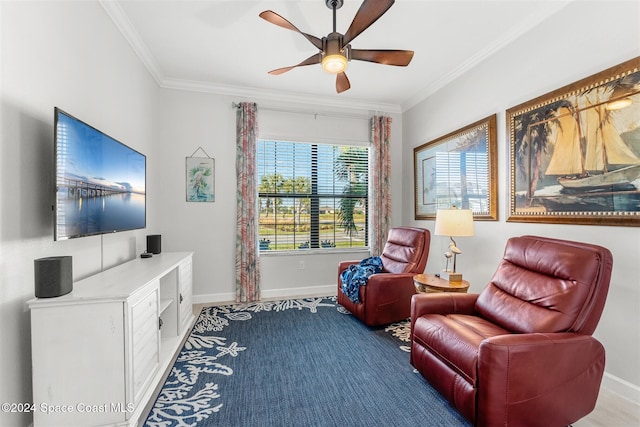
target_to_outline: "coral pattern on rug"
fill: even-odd
[[[203,335],[206,332],[221,332],[232,321],[247,321],[252,318],[251,313],[262,311],[281,311],[291,309],[301,310],[306,309],[313,313],[317,313],[317,306],[335,306],[335,297],[329,299],[332,303],[323,302],[325,298],[302,299],[249,303],[203,308],[190,335],[186,341],[158,398],[148,417],[146,425],[159,427],[170,426],[192,426],[220,410],[222,404],[216,405],[211,402],[219,398],[218,385],[213,383],[206,383],[204,387],[199,387],[194,391],[195,385],[201,373],[216,374],[229,376],[233,374],[233,370],[217,360],[227,357],[236,357],[246,349],[235,342],[226,343],[227,338]],[[214,355],[208,355],[198,349],[213,349],[217,350]]]
[[[236,342],[228,342],[227,337],[207,335],[212,332],[217,333],[222,332],[232,322],[251,321],[253,313],[264,311],[307,310],[311,313],[318,313],[318,307],[335,307],[338,312],[347,315],[351,314],[336,302],[337,297],[325,297],[283,300],[279,301],[244,303],[203,308],[174,365],[146,421],[145,426],[154,427],[181,427],[194,426],[221,410],[224,404],[216,402],[221,396],[218,384],[212,382],[198,383],[201,374],[231,376],[234,372],[224,361],[241,355],[247,349]],[[409,320],[389,325],[385,330],[400,341],[409,343]],[[399,346],[405,351],[409,351],[407,346]]]
[[[410,320],[405,320],[400,322],[394,323],[390,325],[385,328],[385,332],[387,332],[401,341],[406,343],[410,343],[410,330],[411,324]],[[401,345],[400,348],[406,352],[410,352],[410,345]]]

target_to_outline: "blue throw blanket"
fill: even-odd
[[[368,278],[373,274],[380,273],[383,267],[381,258],[376,256],[364,259],[357,265],[353,264],[341,273],[341,290],[353,303],[360,303],[359,294],[359,287],[367,284]]]

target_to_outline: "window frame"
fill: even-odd
[[[294,254],[315,253],[362,252],[370,250],[369,233],[369,200],[370,194],[369,181],[371,176],[370,145],[356,144],[345,142],[302,141],[278,138],[258,137],[256,148],[256,175],[258,191],[257,197],[259,205],[258,214],[262,219],[262,199],[309,199],[309,232],[301,232],[309,238],[299,246],[300,241],[296,241],[295,222],[295,201],[293,202],[294,210],[293,232],[294,240],[292,248],[277,249],[279,245],[285,246],[290,243],[278,243],[277,220],[279,213],[276,208],[277,204],[273,202],[274,222],[270,224],[274,229],[276,248],[271,248],[271,241],[263,238],[264,234],[259,232],[259,250],[261,255],[268,254]],[[262,143],[281,144],[298,144],[311,149],[311,155],[308,163],[310,187],[309,192],[260,191],[262,178],[269,175],[276,177],[282,175],[274,165],[274,174],[267,174],[260,170],[268,162],[261,157],[261,150],[266,150]],[[319,187],[318,146],[334,147],[340,150],[345,149],[364,150],[366,162],[366,182],[360,182],[359,190],[365,190],[356,194],[346,194],[337,188],[343,188],[335,184],[340,181],[336,176],[334,165],[332,171],[332,188],[336,188],[336,192],[325,192]],[[363,200],[364,222],[359,221],[361,228],[359,232],[364,233],[363,245],[351,246],[354,236],[345,231],[339,233],[348,236],[349,246],[337,245],[338,227],[343,228],[338,219],[339,200],[352,199]],[[326,206],[333,205],[333,239],[323,240],[320,231],[320,215],[322,215],[323,201],[328,199],[332,201]],[[331,163],[335,165],[336,157],[336,151],[333,151]],[[286,167],[296,168],[296,160],[289,163]],[[293,173],[288,179],[299,177]],[[358,165],[357,159],[354,164]]]

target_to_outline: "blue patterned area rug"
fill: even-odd
[[[203,308],[162,389],[144,424],[150,427],[185,426],[408,426],[429,426],[452,427],[469,425],[409,364],[409,321],[402,322],[381,328],[368,328],[338,304],[335,296],[220,306]]]

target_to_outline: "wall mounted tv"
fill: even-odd
[[[54,240],[61,240],[145,228],[146,224],[146,156],[112,138],[91,126],[56,107],[54,113],[55,158],[56,183]]]

